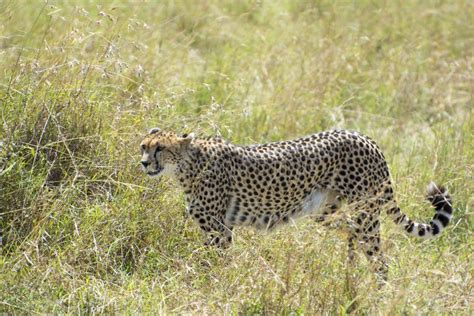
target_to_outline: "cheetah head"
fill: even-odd
[[[163,131],[158,128],[153,128],[141,143],[140,147],[142,155],[141,162],[144,171],[151,177],[158,177],[167,174],[167,175],[174,176],[176,168],[179,162],[185,158],[187,147],[194,138],[194,134],[189,134],[179,135],[172,132]]]

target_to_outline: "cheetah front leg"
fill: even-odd
[[[208,211],[206,207],[203,207],[196,203],[191,203],[188,207],[188,215],[192,217],[195,222],[199,225],[202,231],[206,234],[207,238],[205,245],[212,246],[216,246],[220,248],[227,248],[232,242],[232,232],[233,226],[228,223],[224,223],[224,215],[221,213],[213,211]]]
[[[229,247],[232,243],[232,232],[233,226],[228,224],[224,224],[224,219],[221,215],[217,218],[211,218],[210,232],[208,234],[208,239],[205,243],[205,245],[214,246],[224,249]]]

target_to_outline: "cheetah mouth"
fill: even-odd
[[[158,175],[162,172],[164,168],[160,168],[154,171],[148,171],[147,174],[148,176],[153,177]]]

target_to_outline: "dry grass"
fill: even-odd
[[[216,314],[346,314],[349,308],[359,314],[472,314],[474,310],[473,249],[474,135],[473,94],[474,8],[471,1],[210,1],[116,2],[100,5],[83,1],[66,4],[60,1],[37,2],[0,0],[0,211],[4,242],[0,264],[0,313],[56,313],[137,312]],[[414,219],[429,219],[432,211],[423,200],[425,186],[433,179],[448,186],[455,200],[454,224],[436,240],[421,242],[407,237],[387,220],[383,222],[384,248],[390,258],[390,282],[379,290],[363,259],[354,271],[345,267],[346,245],[343,233],[326,229],[308,220],[267,235],[238,229],[236,245],[223,253],[203,247],[199,229],[183,216],[184,204],[181,193],[171,181],[149,182],[138,169],[140,135],[153,126],[206,135],[220,134],[237,143],[254,143],[290,138],[332,128],[356,129],[372,137],[381,145],[390,164],[401,207]]]

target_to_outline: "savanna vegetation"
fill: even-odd
[[[474,6],[472,1],[296,1],[115,1],[48,1],[0,0],[0,226],[4,233],[0,261],[0,313],[94,313],[98,312],[228,314],[344,314],[350,311],[362,314],[473,314],[474,293],[473,219],[474,165],[474,56]],[[388,159],[401,208],[413,219],[430,220],[433,210],[424,198],[426,185],[432,180],[447,186],[453,197],[455,213],[452,225],[436,240],[421,241],[408,237],[387,218],[383,223],[384,248],[390,259],[389,283],[379,288],[363,257],[353,270],[346,267],[347,243],[344,233],[304,220],[268,234],[237,228],[234,247],[221,252],[204,246],[198,226],[184,216],[183,194],[169,178],[151,182],[139,169],[139,142],[148,128],[157,126],[182,133],[194,131],[198,135],[221,135],[235,143],[252,144],[292,138],[328,129],[339,128],[358,130],[378,141]]]

